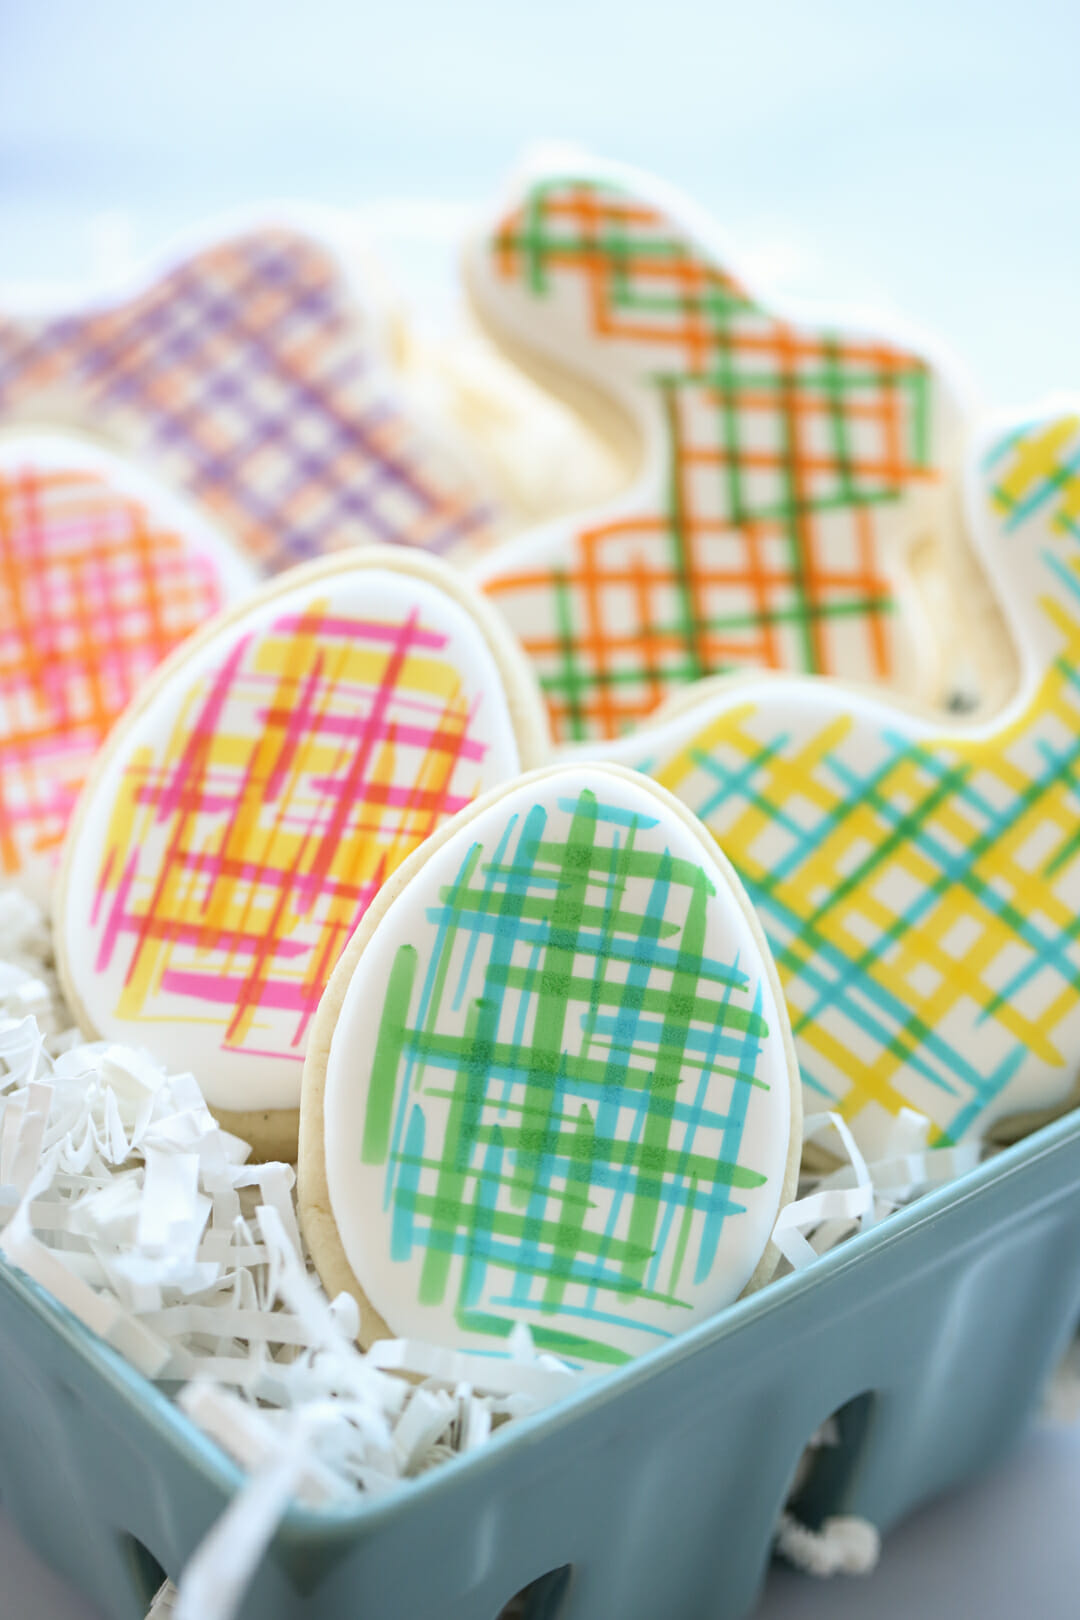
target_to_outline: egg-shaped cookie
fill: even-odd
[[[644,777],[617,767],[573,763],[534,772],[462,812],[408,860],[373,904],[342,957],[315,1020],[304,1077],[300,1163],[300,1215],[312,1256],[329,1291],[348,1289],[361,1301],[364,1343],[389,1332],[483,1353],[503,1353],[514,1324],[527,1323],[536,1344],[582,1365],[613,1365],[662,1342],[768,1278],[777,1262],[770,1240],[777,1213],[793,1191],[801,1134],[798,1074],[784,1004],[764,936],[735,875],[705,830],[674,798]]]
[[[383,884],[405,857],[455,812],[530,763],[543,738],[540,702],[520,654],[496,615],[444,563],[386,548],[371,548],[290,571],[189,643],[153,681],[113,734],[86,788],[68,843],[55,912],[57,950],[63,980],[84,1030],[147,1047],[175,1066],[191,1066],[217,1116],[264,1152],[290,1153],[295,1147],[301,1069],[310,1022],[338,956]]]
[[[179,642],[252,585],[253,571],[221,530],[193,505],[170,492],[144,470],[78,434],[44,429],[9,432],[0,439],[0,882],[16,884],[40,903],[47,901],[67,825],[97,748],[149,674]]]

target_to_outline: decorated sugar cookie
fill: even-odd
[[[0,320],[0,420],[57,418],[89,426],[199,498],[224,521],[257,563],[270,572],[338,549],[372,542],[399,543],[439,551],[486,536],[490,516],[483,493],[403,396],[392,374],[376,311],[347,275],[340,254],[325,241],[293,228],[266,226],[196,251],[126,300],[51,320]]]
[[[583,763],[537,771],[461,813],[401,868],[402,886],[376,901],[343,956],[320,1008],[304,1075],[299,1190],[301,1216],[312,1256],[330,1292],[347,1287],[363,1302],[365,1342],[388,1331],[465,1349],[500,1354],[515,1323],[528,1323],[536,1344],[583,1364],[620,1362],[669,1338],[770,1276],[777,1260],[769,1240],[779,1207],[791,1196],[802,1134],[797,1073],[783,1001],[763,936],[739,883],[707,834],[673,798],[633,772]]]
[[[880,1151],[888,1122],[905,1105],[930,1117],[942,1142],[977,1136],[1012,1114],[1064,1106],[1076,1089],[1080,1055],[1080,405],[1013,424],[983,451],[971,477],[968,501],[974,532],[1019,644],[1024,678],[1010,706],[990,723],[946,725],[838,685],[774,676],[710,682],[669,717],[614,749],[619,758],[648,769],[705,822],[735,866],[760,916],[777,962],[792,1022],[808,1107],[838,1106],[868,1152]]]
[[[252,568],[205,517],[129,464],[70,433],[13,433],[0,439],[0,883],[14,882],[42,902],[47,896],[68,822],[96,750],[146,678],[174,646],[252,584]]]
[[[260,1150],[294,1149],[301,1068],[310,1021],[343,946],[381,888],[408,854],[455,812],[529,763],[542,733],[542,711],[525,663],[495,615],[445,564],[385,548],[371,548],[290,572],[183,648],[114,731],[86,789],[69,839],[55,914],[57,950],[64,982],[83,1028],[191,1064],[215,1113],[229,1118]]]
[[[573,398],[592,421],[613,428],[625,448],[630,486],[622,498],[512,539],[476,563],[476,576],[519,635],[539,674],[557,740],[613,738],[635,725],[686,683],[738,665],[840,675],[922,697],[940,698],[945,680],[911,561],[918,547],[951,546],[960,418],[954,389],[927,357],[881,335],[771,313],[730,266],[709,222],[646,178],[585,159],[577,169],[538,167],[520,182],[492,225],[475,239],[466,265],[472,299],[484,326],[527,368]]]

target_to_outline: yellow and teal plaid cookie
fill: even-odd
[[[1006,1116],[1064,1106],[1075,1091],[1080,1060],[1080,406],[1048,408],[995,434],[973,458],[967,498],[972,531],[1021,653],[1021,685],[1007,708],[991,721],[938,722],[837,683],[762,677],[707,683],[668,718],[609,753],[650,772],[705,821],[743,880],[773,949],[791,1017],[808,1109],[838,1106],[868,1153],[880,1152],[898,1109],[916,1108],[932,1120],[942,1143],[978,1136]]]

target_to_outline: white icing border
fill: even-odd
[[[551,390],[570,399],[598,431],[604,431],[594,416],[621,418],[635,444],[628,485],[619,493],[517,533],[470,565],[470,575],[483,590],[508,574],[545,568],[588,527],[613,525],[651,509],[666,472],[667,437],[655,396],[638,382],[622,376],[611,355],[587,347],[553,321],[537,341],[532,312],[516,306],[490,272],[490,238],[530,187],[548,180],[571,179],[575,171],[587,182],[616,185],[663,214],[673,227],[744,286],[768,317],[810,329],[838,329],[850,343],[885,344],[919,356],[932,370],[943,426],[940,430],[941,497],[916,489],[909,491],[911,533],[931,525],[916,514],[923,507],[950,554],[963,552],[963,537],[948,494],[960,486],[978,402],[974,386],[958,359],[941,340],[894,314],[879,316],[854,307],[757,291],[757,276],[745,272],[713,217],[679,190],[635,167],[600,158],[574,146],[551,143],[530,149],[507,181],[497,207],[489,209],[470,235],[462,265],[466,288],[477,319],[498,346],[507,341],[523,369],[556,370]],[[931,616],[920,596],[906,546],[881,557],[899,609],[896,626],[897,684],[883,689],[929,700],[940,677],[941,651],[936,645]],[[593,740],[560,744],[560,758],[592,753]]]
[[[465,1349],[492,1350],[490,1338],[466,1335],[454,1322],[452,1303],[435,1312],[402,1295],[403,1268],[384,1264],[390,1234],[380,1207],[383,1168],[356,1169],[366,1092],[356,1069],[355,1045],[370,1053],[378,1027],[372,1011],[380,1006],[396,947],[411,933],[415,916],[427,906],[433,888],[456,873],[464,852],[491,827],[496,838],[516,808],[555,801],[585,784],[656,820],[682,856],[710,870],[716,893],[709,901],[710,920],[726,937],[735,933],[752,982],[761,988],[768,1033],[761,1048],[772,1079],[768,1105],[756,1115],[755,1153],[742,1151],[753,1133],[749,1125],[739,1152],[739,1163],[767,1164],[765,1187],[737,1195],[754,1213],[724,1227],[718,1259],[691,1312],[678,1311],[678,1325],[661,1310],[634,1310],[643,1320],[672,1330],[713,1313],[753,1283],[767,1280],[776,1262],[768,1244],[779,1207],[791,1196],[801,1141],[801,1093],[787,1013],[768,946],[737,875],[699,822],[671,795],[647,778],[618,768],[579,763],[533,772],[462,811],[402,867],[392,893],[361,925],[326,994],[309,1047],[304,1090],[304,1123],[301,1147],[301,1204],[309,1203],[310,1153],[321,1156],[326,1197],[344,1260],[367,1303],[396,1332]],[[638,1352],[653,1342],[644,1329],[620,1336],[602,1328],[596,1336]],[[513,1313],[531,1327],[560,1322],[533,1309]],[[313,1088],[321,1087],[319,1119],[309,1107]],[[374,1253],[364,1249],[364,1235],[380,1230]],[[423,1253],[407,1270],[414,1281],[423,1263]],[[308,1238],[320,1264],[318,1234]],[[317,1200],[321,1177],[311,1175]]]
[[[159,729],[161,714],[175,715],[195,680],[217,665],[241,636],[261,633],[293,603],[333,595],[335,583],[344,581],[360,595],[369,581],[385,580],[399,599],[427,600],[431,617],[450,637],[449,655],[465,672],[472,661],[471,689],[485,698],[483,727],[492,740],[486,760],[478,769],[489,784],[502,781],[532,762],[529,751],[542,736],[540,701],[521,654],[488,604],[476,601],[456,572],[435,559],[390,547],[369,547],[289,570],[179,648],[161,668],[112,733],[86,785],[70,829],[54,905],[54,925],[60,973],[67,997],[83,1029],[109,1039],[137,1041],[171,1059],[181,1042],[184,1060],[198,1068],[210,1106],[231,1112],[294,1111],[299,1105],[302,1054],[261,1059],[220,1049],[220,1019],[213,1022],[209,1042],[193,1019],[194,1004],[188,1001],[186,1017],[120,1020],[102,1000],[102,982],[93,972],[85,938],[107,823],[133,750]],[[116,996],[115,974],[108,977],[108,1002]]]

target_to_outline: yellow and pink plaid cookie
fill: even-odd
[[[515,775],[541,749],[542,710],[525,662],[494,611],[452,569],[423,554],[371,547],[287,572],[204,630],[150,686],[99,756],[73,825],[55,905],[57,951],[73,1007],[84,1028],[161,1053],[183,1050],[215,1111],[282,1114],[295,1142],[300,1073],[311,1018],[342,949],[373,900],[411,850],[484,790]]]

